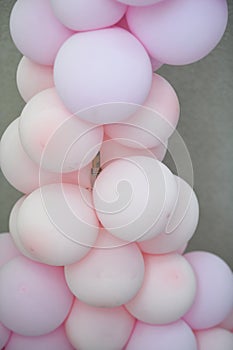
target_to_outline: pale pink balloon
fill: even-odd
[[[21,53],[30,59],[40,64],[47,65],[53,65],[57,53],[62,44],[74,33],[60,23],[54,14],[49,0],[18,0],[15,4],[12,11],[10,19],[10,29],[12,38],[15,44]]]
[[[95,246],[89,254],[80,261],[71,265],[65,266],[65,274],[68,285],[74,295],[83,302],[96,307],[113,307],[120,306],[131,300],[139,290],[142,285],[144,276],[144,259],[139,249],[135,243],[128,244],[113,237],[106,230],[101,230],[101,232]]]
[[[17,248],[10,234],[8,233],[1,233],[0,236],[0,268],[5,264],[14,258],[20,255],[22,255],[21,254]]]
[[[126,4],[132,6],[147,6],[152,5],[158,2],[163,1],[161,0],[115,0],[121,3]]]
[[[74,350],[74,349],[68,340],[66,336],[64,326],[62,326],[57,329],[51,333],[45,335],[32,337],[27,337],[14,333],[12,335],[9,342],[4,350],[43,350],[41,349],[48,350]]]
[[[220,41],[226,28],[228,16],[227,0],[169,0],[160,2],[151,6],[143,7],[129,7],[127,14],[127,20],[129,27],[132,32],[143,44],[151,56],[165,63],[175,65],[180,65],[192,63],[201,59],[210,53]]]
[[[229,315],[233,307],[233,276],[230,267],[219,257],[211,253],[198,251],[185,254],[185,257],[189,262],[195,273],[197,281],[197,291],[194,303],[191,308],[184,317],[184,320],[193,328],[191,329],[200,330],[217,326],[220,323]]]
[[[144,256],[145,264],[145,276],[143,285],[135,298],[126,305],[127,310],[135,317],[139,320],[150,324],[161,325],[177,321],[189,310],[194,300],[196,291],[196,281],[194,273],[189,263],[182,255],[175,254],[157,256],[147,255]]]
[[[68,184],[51,184],[53,185],[44,186],[30,194],[23,202],[19,211],[17,222],[17,226],[19,238],[24,248],[35,259],[49,265],[61,266],[73,263],[81,259],[88,253],[95,243],[99,232],[99,224],[94,211],[90,206],[92,205],[92,199],[89,191],[76,185]]]
[[[66,182],[69,183],[77,183],[78,175],[77,171],[65,174],[50,172],[39,168],[39,166],[28,156],[23,147],[19,135],[19,117],[10,124],[3,134],[0,145],[1,171],[2,169],[3,174],[9,183],[19,191],[27,194],[32,192],[40,186],[52,183]]]
[[[111,350],[122,349],[127,342],[132,332],[135,321],[133,317],[128,313],[124,307],[106,308],[97,308],[89,306],[81,302],[76,299],[71,312],[66,322],[66,331],[68,338],[75,348],[76,349],[82,349],[95,350],[99,349],[104,350]]]
[[[195,337],[190,327],[183,321],[179,320],[180,321],[163,326],[156,326],[143,323],[138,321],[135,327],[131,337],[125,349],[126,350],[178,350],[197,350],[197,345]]]
[[[232,310],[229,314],[223,321],[219,326],[220,327],[233,332],[233,308]]]
[[[154,74],[152,85],[149,96],[143,105],[138,109],[136,113],[126,120],[120,123],[105,125],[105,133],[119,142],[126,146],[136,148],[152,148],[157,146],[162,142],[168,139],[175,130],[179,118],[180,110],[178,97],[169,82],[157,74]]]
[[[53,267],[36,263],[23,257],[17,257],[1,267],[0,274],[0,310],[1,308],[0,320],[5,326],[14,332],[26,336],[37,336],[49,333],[59,327],[65,320],[70,310],[73,301],[73,297],[66,284],[64,276],[63,268]]]
[[[93,191],[94,204],[99,219],[105,229],[120,239],[127,241],[142,241],[150,239],[163,232],[168,221],[177,197],[177,185],[174,176],[166,166],[157,160],[149,157],[141,156],[118,159],[106,166],[97,178]]]
[[[84,31],[98,29],[111,26],[118,22],[125,13],[127,8],[126,5],[121,4],[114,0],[50,0],[52,6],[55,14],[60,21],[67,27],[76,31]]]
[[[219,328],[215,328],[207,330],[196,332],[196,337],[198,345],[198,350],[228,350],[232,350],[233,348],[233,333],[230,332],[226,330]]]
[[[54,86],[53,73],[53,67],[38,64],[28,59],[27,57],[23,56],[18,66],[16,79],[17,81],[17,86],[20,94],[26,103],[34,96],[38,93],[46,89],[50,88]]]
[[[116,122],[128,118],[146,99],[150,91],[152,80],[152,69],[150,60],[148,55],[141,43],[130,32],[118,27],[104,29],[75,34],[63,45],[58,54],[55,62],[54,73],[55,85],[59,95],[68,109],[73,113],[77,113],[80,118],[91,121],[96,124],[103,124]]]
[[[12,332],[8,329],[0,322],[0,349],[4,349],[4,347],[7,343],[10,337],[11,333]],[[18,350],[20,350],[19,348]]]
[[[44,169],[49,171],[63,173],[72,172],[84,167],[91,162],[100,149],[103,138],[103,127],[94,125],[84,121],[73,115],[67,110],[58,96],[55,89],[53,88],[41,92],[32,98],[27,104],[23,110],[20,119],[19,129],[21,141],[24,148],[31,158]]]
[[[175,176],[178,188],[178,193],[177,200],[174,206],[173,211],[164,232],[160,234],[151,240],[145,241],[139,243],[140,248],[144,253],[155,254],[163,254],[178,250],[178,249],[183,247],[189,241],[193,235],[196,229],[198,223],[199,215],[199,206],[197,198],[195,193],[189,184],[179,177]]]

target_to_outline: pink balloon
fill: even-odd
[[[142,285],[144,276],[144,259],[139,249],[135,243],[128,244],[113,237],[103,229],[101,232],[95,246],[89,254],[79,262],[69,265],[65,267],[65,274],[68,285],[74,295],[80,300],[90,305],[97,307],[114,307],[122,305],[131,300],[139,290]]]
[[[117,0],[118,2],[126,4],[132,6],[148,6],[156,3],[161,1],[163,0]]]
[[[196,332],[196,336],[198,345],[198,350],[228,350],[232,350],[233,348],[233,334],[230,332],[220,328],[213,328],[215,329],[211,329],[203,331]]]
[[[5,264],[14,258],[20,255],[21,255],[14,242],[10,234],[8,233],[1,233],[0,236],[0,268]],[[0,348],[1,350],[1,346]]]
[[[127,14],[127,20],[131,31],[143,44],[146,48],[151,56],[166,64],[179,65],[188,64],[200,60],[211,52],[220,41],[226,28],[228,13],[226,0],[170,0],[166,1],[162,1],[152,6],[146,7],[129,7]]]
[[[189,311],[184,317],[185,321],[194,329],[199,330],[213,327],[217,325],[225,319],[232,309],[233,305],[233,278],[232,273],[228,265],[220,258],[212,253],[202,252],[193,252],[185,255],[185,256],[191,265],[195,273],[197,280],[197,294],[194,303]]]
[[[189,263],[182,255],[175,254],[157,256],[147,255],[144,256],[145,264],[145,276],[143,285],[135,298],[126,305],[127,310],[135,317],[139,320],[151,324],[158,325],[167,324],[179,320],[190,308],[194,300],[196,291],[196,281],[194,273]]]
[[[34,337],[27,337],[14,333],[13,333],[7,346],[4,350],[43,350],[41,349],[50,350],[74,350],[74,349],[68,340],[65,331],[64,326],[62,326],[57,329],[51,333],[45,335]]]
[[[0,322],[0,349],[4,349],[4,347],[7,343],[10,337],[11,333],[12,332],[8,329]]]
[[[17,71],[17,86],[20,94],[26,103],[34,96],[38,93],[46,89],[50,88],[54,86],[53,73],[53,67],[41,65],[34,62],[23,56],[18,66]]]
[[[137,112],[125,121],[117,124],[105,125],[105,131],[111,138],[118,139],[118,142],[126,146],[136,148],[150,148],[158,146],[162,142],[168,139],[175,130],[179,118],[180,110],[178,97],[170,84],[163,78],[157,74],[154,74],[151,90],[149,95],[143,106],[138,109]]]
[[[81,302],[76,299],[71,312],[66,322],[66,331],[68,338],[75,348],[76,349],[82,349],[95,350],[99,349],[104,350],[109,350],[122,349],[127,342],[133,329],[135,321],[133,317],[126,311],[124,307],[106,308],[97,308],[89,306]]]
[[[111,26],[118,22],[125,13],[127,8],[126,5],[121,4],[113,0],[50,0],[55,14],[60,21],[67,27],[77,31],[85,31],[89,30],[98,29]]]
[[[168,221],[176,200],[177,192],[177,186],[174,176],[166,166],[157,160],[152,158],[141,156],[136,156],[116,160],[105,167],[96,180],[93,191],[94,205],[99,219],[102,225],[111,233],[115,236],[125,241],[142,241],[150,239],[163,232]]]
[[[188,325],[184,321],[180,320],[175,323],[170,324],[165,326],[153,326],[148,324],[142,323],[138,321],[131,337],[127,345],[125,350],[176,350],[197,350],[197,345],[195,337],[192,331]]]
[[[39,336],[53,331],[63,323],[69,312],[73,301],[73,297],[68,288],[65,282],[64,274],[62,268],[48,266],[36,263],[23,257],[17,257],[3,266],[0,271],[0,310],[1,308],[0,320],[5,326],[14,332],[26,336]]]
[[[131,34],[122,28],[115,27],[111,28],[75,34],[63,45],[58,54],[55,62],[54,73],[55,85],[60,96],[67,108],[73,113],[77,113],[80,118],[91,121],[96,124],[102,124],[115,122],[126,119],[130,115],[144,102],[148,95],[151,87],[152,79],[152,69],[149,57],[141,43]]]
[[[52,88],[41,92],[32,98],[27,104],[23,110],[20,118],[19,131],[22,144],[25,150],[32,159],[43,169],[54,172],[63,173],[72,172],[84,167],[93,160],[100,149],[103,138],[103,126],[95,126],[78,118],[77,116],[72,116],[65,107],[57,95],[56,90]]]
[[[88,253],[95,243],[99,232],[99,224],[94,211],[91,207],[92,198],[90,192],[75,185],[69,184],[51,184],[53,185],[44,186],[30,194],[23,202],[19,211],[17,222],[17,226],[19,238],[24,248],[35,259],[49,265],[61,266],[73,263],[81,259]]]
[[[54,15],[50,4],[50,0],[18,0],[15,4],[12,11],[10,19],[10,29],[13,40],[20,52],[31,60],[44,65],[53,65],[57,53],[61,46],[61,45],[74,33],[62,25]]]
[[[223,321],[219,326],[220,327],[233,332],[233,308],[232,310],[229,314]]]
[[[151,240],[145,241],[139,243],[140,248],[144,253],[155,254],[163,254],[178,250],[180,248],[190,240],[194,233],[196,229],[198,223],[199,215],[199,206],[197,198],[195,193],[188,183],[176,176],[175,177],[178,187],[178,196],[172,213],[169,221],[165,229],[164,233],[160,234]]]

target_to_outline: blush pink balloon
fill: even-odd
[[[5,264],[14,258],[20,255],[21,255],[15,244],[10,234],[8,233],[1,233],[0,236],[0,268]]]
[[[227,0],[169,0],[167,1],[162,1],[152,6],[146,7],[129,7],[127,14],[127,20],[129,27],[132,32],[143,44],[151,56],[165,63],[175,65],[180,65],[192,63],[201,59],[210,53],[220,41],[226,28],[228,16]]]
[[[184,321],[180,320],[175,323],[163,326],[154,326],[140,322],[137,322],[131,337],[125,349],[126,350],[172,350],[197,350],[197,345],[195,337],[190,327],[184,322]]]
[[[12,11],[10,19],[10,27],[11,35],[15,44],[21,53],[33,61],[45,65],[53,65],[57,53],[61,46],[61,45],[74,33],[61,24],[54,14],[49,0],[18,0],[15,4]]]
[[[118,2],[126,4],[132,6],[147,6],[152,5],[158,2],[163,1],[161,0],[117,0]]]
[[[189,263],[182,255],[175,254],[157,256],[147,255],[144,256],[145,264],[145,276],[142,288],[139,291],[135,298],[126,305],[127,310],[136,318],[141,321],[149,324],[162,325],[177,321],[189,310],[194,300],[196,291],[196,281],[194,273]]]
[[[219,257],[211,253],[197,251],[185,254],[186,259],[188,260],[195,273],[197,281],[197,292],[195,300],[191,308],[184,317],[184,319],[194,330],[200,330],[210,328],[216,326],[226,318],[232,309],[233,305],[233,277],[232,272],[227,264]]]
[[[111,163],[105,167],[96,180],[93,191],[94,205],[99,219],[102,225],[112,234],[120,239],[131,242],[148,240],[163,232],[167,223],[177,197],[177,185],[174,176],[164,164],[153,158],[142,156],[137,156],[119,159]]]
[[[51,333],[45,335],[32,337],[27,337],[14,333],[12,335],[9,342],[4,350],[40,350],[44,349],[53,350],[74,350],[74,349],[68,340],[65,331],[64,326],[62,326],[57,329]]]
[[[142,285],[144,276],[144,259],[139,249],[135,243],[128,244],[115,238],[102,229],[95,246],[89,254],[80,261],[71,265],[65,266],[65,274],[68,285],[74,295],[83,302],[96,307],[113,307],[120,306],[131,300],[139,290]]]
[[[198,350],[210,350],[208,349],[215,350],[232,350],[233,348],[233,334],[230,332],[226,330],[219,328],[215,328],[207,330],[196,332],[196,337],[198,345]]]
[[[21,60],[18,66],[17,71],[17,76],[16,78],[17,82],[17,86],[20,94],[26,103],[34,96],[38,93],[46,89],[54,87],[53,72],[53,67],[49,66],[40,65],[30,60],[24,56]]]
[[[76,299],[71,312],[66,322],[66,331],[68,338],[75,348],[76,349],[83,349],[94,350],[98,349],[105,350],[109,350],[122,349],[127,342],[133,329],[135,322],[134,318],[126,311],[124,307],[106,308],[97,308],[89,306],[81,302]]]
[[[98,29],[111,26],[118,22],[125,13],[127,8],[126,6],[113,0],[50,0],[55,14],[60,21],[67,27],[74,30],[79,31],[84,31]]]
[[[54,73],[55,85],[59,95],[68,109],[73,113],[76,113],[81,118],[97,124],[102,124],[116,122],[128,118],[146,99],[150,91],[152,80],[152,69],[149,57],[141,43],[131,34],[127,31],[118,27],[111,28],[75,34],[63,45],[58,54],[55,62]]]
[[[179,118],[180,110],[178,97],[170,84],[162,77],[157,74],[154,74],[151,90],[149,95],[143,106],[139,108],[135,114],[123,122],[116,124],[105,125],[105,133],[119,142],[126,146],[136,148],[150,148],[158,146],[162,142],[168,139],[175,130]]]
[[[65,282],[64,273],[62,268],[48,266],[36,263],[23,257],[17,257],[3,266],[0,271],[0,310],[1,308],[0,320],[5,326],[14,332],[26,336],[37,336],[49,333],[56,329],[63,323],[69,312],[73,301],[73,297]]]
[[[199,206],[197,198],[195,193],[189,184],[179,177],[175,176],[178,188],[178,193],[177,200],[174,206],[174,208],[164,232],[160,234],[151,240],[145,241],[139,243],[140,248],[144,253],[153,254],[163,254],[178,250],[178,249],[183,247],[190,240],[194,233],[196,229],[198,223],[199,215]]]
[[[223,321],[219,326],[220,327],[230,331],[233,332],[233,308],[232,310],[229,314]]]
[[[4,347],[7,343],[10,337],[11,333],[12,332],[8,329],[0,322],[0,349],[4,349]]]
[[[37,260],[46,264],[60,266],[71,264],[81,259],[88,253],[95,243],[99,232],[99,223],[96,217],[95,212],[90,206],[92,201],[90,192],[75,185],[69,184],[52,184],[41,188],[33,192],[25,199],[20,208],[17,221],[17,226],[19,238],[24,248],[31,255]]]
[[[94,125],[80,119],[76,116],[70,114],[58,96],[55,89],[53,88],[41,92],[32,98],[27,104],[23,110],[20,118],[19,131],[22,144],[25,150],[32,159],[45,170],[54,172],[63,173],[72,172],[84,167],[93,160],[100,149],[103,138],[103,127]]]

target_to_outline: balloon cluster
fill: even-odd
[[[201,251],[183,254],[197,226],[199,214],[198,200],[191,186],[180,177],[175,175],[162,163],[167,149],[168,140],[175,131],[180,112],[179,102],[175,91],[168,81],[154,72],[163,64],[180,65],[192,63],[206,56],[219,42],[225,30],[227,21],[227,4],[224,0],[18,0],[13,8],[10,20],[11,35],[17,47],[23,55],[17,70],[17,87],[26,104],[20,116],[11,123],[3,135],[0,148],[1,168],[7,180],[23,194],[10,213],[9,233],[0,234],[0,349],[11,350],[49,349],[60,350],[82,349],[89,350],[176,350],[231,350],[233,346],[233,277],[229,266],[214,254]]]

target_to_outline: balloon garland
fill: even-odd
[[[10,350],[49,349],[70,350],[74,349],[97,350],[233,350],[233,277],[230,268],[222,259],[211,253],[199,251],[183,254],[197,226],[199,214],[198,199],[190,184],[174,174],[162,163],[171,135],[175,135],[180,112],[179,100],[175,91],[168,81],[155,72],[162,64],[181,65],[193,63],[208,55],[220,41],[226,28],[228,13],[226,0],[17,0],[11,14],[10,28],[13,41],[23,56],[17,68],[17,87],[25,103],[24,111],[8,127],[2,137],[0,151],[2,171],[8,181],[23,195],[12,209],[9,222],[9,233],[0,234],[0,349]]]

